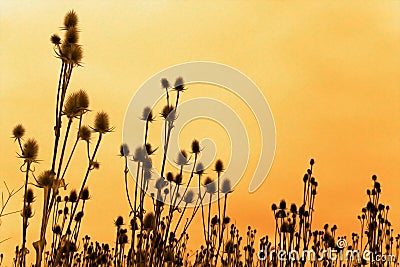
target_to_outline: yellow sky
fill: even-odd
[[[191,1],[149,1],[143,2],[121,1],[117,4],[104,1],[7,1],[0,1],[0,145],[1,149],[0,180],[5,180],[13,188],[23,183],[23,175],[19,171],[20,160],[16,158],[17,147],[10,138],[12,126],[21,122],[27,129],[27,135],[37,138],[40,144],[40,170],[48,169],[51,152],[54,102],[59,68],[59,62],[54,56],[48,36],[57,31],[67,10],[75,9],[80,17],[81,41],[84,48],[84,67],[74,70],[70,89],[86,89],[91,97],[91,109],[108,111],[116,131],[106,136],[98,157],[102,167],[89,178],[92,200],[88,203],[82,231],[101,241],[111,242],[114,233],[113,220],[117,215],[127,215],[128,207],[123,191],[122,162],[117,156],[121,138],[124,112],[135,90],[147,79],[164,68],[188,61],[214,61],[237,68],[251,78],[263,92],[270,105],[276,122],[277,146],[275,160],[267,180],[256,193],[249,195],[247,191],[249,179],[244,178],[230,198],[229,214],[244,232],[247,225],[254,225],[262,234],[272,231],[271,204],[284,198],[291,202],[300,200],[302,187],[301,179],[311,157],[316,159],[315,174],[319,182],[314,226],[321,228],[325,222],[338,224],[340,234],[349,234],[358,229],[356,216],[366,201],[365,190],[370,184],[370,176],[376,173],[382,184],[384,202],[392,205],[392,219],[395,229],[400,230],[399,208],[400,144],[400,49],[400,1],[306,2],[280,1],[225,1],[197,4]],[[20,241],[20,216],[3,217],[0,232],[1,239],[11,237],[9,241],[0,244],[0,250],[9,254]],[[40,219],[40,196],[36,202],[37,210],[29,229],[29,241],[35,241],[38,237],[35,227]],[[73,162],[78,168],[70,173],[70,188],[78,187],[83,164],[78,159]],[[252,173],[258,153],[251,153],[252,165],[247,169],[246,178]],[[20,207],[20,197],[11,202],[10,211]],[[259,141],[256,133],[252,133],[251,144],[256,147]],[[187,93],[184,98],[199,96],[198,92]],[[185,136],[190,136],[190,127]]]

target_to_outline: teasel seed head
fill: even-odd
[[[145,107],[143,111],[141,120],[151,122],[153,122],[155,118],[154,118],[152,110],[150,107]]]
[[[95,118],[94,127],[93,126],[94,131],[104,134],[104,133],[111,132],[112,130],[112,128],[110,126],[109,117],[107,113],[102,111],[97,113]]]
[[[130,153],[128,145],[124,143],[124,145],[123,143],[120,147],[120,156],[123,157],[128,157],[129,155],[129,151]]]
[[[222,183],[220,191],[224,194],[228,194],[232,192],[232,188],[230,179],[225,179]]]
[[[183,199],[184,202],[188,204],[193,202],[194,198],[194,192],[192,190],[188,190],[185,195]]]
[[[30,205],[28,205],[24,207],[22,212],[21,215],[24,218],[28,219],[33,217],[32,206]]]
[[[73,10],[69,10],[71,11],[68,11],[64,18],[64,25],[65,29],[67,29],[71,27],[77,27],[78,23],[78,17],[75,11]]]
[[[73,203],[77,202],[78,198],[78,195],[76,190],[72,190],[69,195],[69,202]]]
[[[174,179],[173,182],[174,182],[178,185],[182,185],[183,177],[181,174],[177,174]]]
[[[187,164],[188,162],[188,156],[185,150],[181,150],[179,154],[178,152],[177,162],[176,162],[179,166],[183,166]]]
[[[37,180],[38,180],[38,185],[41,187],[48,187],[48,188],[52,186],[55,177],[55,173],[53,171],[49,170],[42,172],[39,176]]]
[[[24,136],[25,132],[25,128],[21,125],[23,124],[20,124],[16,125],[13,129],[12,133],[13,137],[15,140],[20,139]]]
[[[118,226],[118,228],[122,226],[124,223],[123,218],[122,216],[118,216],[114,223],[117,228]]]
[[[33,190],[30,188],[28,188],[26,192],[26,194],[25,198],[27,203],[30,204],[34,202],[35,198]]]
[[[205,167],[200,161],[196,166],[195,172],[196,174],[201,176],[204,172]]]
[[[61,43],[61,38],[58,36],[60,35],[54,34],[52,36],[51,34],[50,40],[52,44],[56,45],[60,45]]]
[[[84,125],[80,127],[78,134],[80,139],[86,141],[86,142],[90,142],[91,136],[91,129],[87,126]]]
[[[166,78],[162,78],[161,80],[161,84],[162,88],[166,89],[167,91],[170,87],[170,84],[168,80]]]
[[[220,174],[220,173],[224,171],[223,161],[222,163],[222,161],[218,159],[215,164],[215,170],[218,174],[219,176]]]
[[[146,214],[143,221],[143,225],[144,229],[149,230],[150,230],[154,229],[155,225],[155,217],[153,212],[148,212],[150,213],[146,213]]]
[[[174,180],[174,176],[173,176],[172,172],[168,172],[166,176],[166,179],[168,182],[172,182]]]
[[[205,180],[204,184],[206,188],[206,192],[209,194],[214,194],[216,191],[216,185],[214,181],[211,179],[213,178],[207,177]]]
[[[279,205],[279,209],[284,210],[285,210],[287,206],[286,205],[286,201],[285,200],[281,200]]]
[[[23,150],[21,158],[24,158],[25,160],[32,161],[36,161],[38,154],[39,146],[36,140],[31,138],[26,141],[23,146]]]
[[[180,92],[185,90],[184,85],[184,81],[182,77],[178,77],[175,82],[174,88],[176,91],[180,91]]]
[[[200,153],[200,145],[198,140],[194,139],[192,142],[191,146],[192,152],[192,153],[196,154]]]
[[[79,40],[79,33],[77,28],[73,27],[70,27],[66,30],[65,35],[65,41],[69,44],[77,44]]]
[[[82,192],[81,195],[81,199],[84,201],[88,200],[90,197],[90,195],[88,187],[85,187]]]

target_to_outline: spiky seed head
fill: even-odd
[[[210,194],[214,194],[216,191],[216,185],[214,181],[211,179],[213,178],[207,177],[205,180],[204,184],[206,188],[206,192]]]
[[[228,240],[225,244],[225,252],[228,254],[233,254],[234,252],[234,244],[232,240]]]
[[[21,215],[24,218],[28,219],[33,217],[32,206],[30,205],[28,205],[24,207],[22,212]]]
[[[140,119],[144,121],[153,122],[154,120],[154,118],[153,113],[151,108],[147,106],[148,107],[145,107],[142,113],[142,118]]]
[[[36,140],[31,138],[32,139],[28,139],[24,144],[23,149],[23,153],[22,158],[23,158],[30,161],[34,161],[37,159],[39,147],[37,142]]]
[[[55,225],[57,226],[54,226],[53,231],[56,235],[61,234],[61,227],[59,225]]]
[[[25,198],[27,203],[30,204],[34,202],[35,198],[33,190],[30,188],[28,188],[26,192]]]
[[[69,118],[72,118],[78,115],[79,115],[80,111],[78,99],[78,95],[75,91],[68,96],[66,101],[64,105],[64,109],[63,113]]]
[[[183,176],[181,174],[177,174],[174,179],[173,182],[174,182],[178,185],[181,185],[183,180]]]
[[[222,183],[221,188],[222,189],[220,189],[223,194],[227,194],[232,192],[232,188],[230,179],[225,179]]]
[[[169,105],[165,105],[162,110],[161,115],[164,119],[168,119],[167,118],[169,114],[173,109],[173,106]]]
[[[65,15],[64,20],[64,25],[65,29],[67,29],[73,27],[77,27],[78,23],[78,17],[75,11],[73,10],[71,10]]]
[[[162,88],[166,89],[166,90],[170,88],[170,84],[168,80],[166,78],[162,78],[161,81]]]
[[[188,190],[185,195],[183,201],[188,204],[193,202],[194,198],[194,192],[192,190]]]
[[[69,195],[69,202],[73,203],[77,202],[78,198],[78,195],[76,190],[75,189],[71,191]]]
[[[83,50],[81,46],[76,44],[71,44],[70,56],[69,60],[70,58],[71,63],[75,66],[80,65],[82,61],[83,55]]]
[[[23,137],[25,133],[25,128],[21,125],[23,124],[19,124],[14,127],[12,132],[13,136],[15,139],[19,139]]]
[[[81,89],[77,91],[77,95],[78,105],[81,110],[86,111],[88,109],[89,105],[89,97],[86,91],[82,89]]]
[[[184,89],[184,81],[182,77],[178,77],[175,82],[174,89],[177,91],[183,91]]]
[[[55,177],[55,173],[53,171],[49,170],[43,172],[39,175],[37,181],[38,179],[39,186],[44,187],[50,187],[54,184],[53,183]]]
[[[205,167],[200,161],[196,166],[195,173],[199,175],[202,175],[204,172]]]
[[[153,212],[148,212],[150,213],[146,213],[146,214],[143,221],[143,225],[144,229],[149,230],[150,230],[154,229],[155,223],[155,217]]]
[[[124,224],[124,221],[122,216],[118,216],[117,219],[116,218],[114,225],[115,223],[115,226],[119,228],[120,227]]]
[[[77,222],[79,222],[83,219],[82,218],[84,215],[83,211],[79,211],[76,215],[74,220]]]
[[[198,140],[194,139],[192,142],[191,146],[192,152],[192,153],[196,154],[200,153],[200,145]]]
[[[161,190],[166,186],[168,185],[168,182],[162,177],[160,177],[156,182],[155,187],[156,189]]]
[[[281,200],[279,206],[280,209],[285,210],[287,206],[286,205],[286,201],[285,200]]]
[[[54,34],[52,35],[51,35],[50,39],[51,43],[53,43],[55,45],[60,45],[61,43],[61,38],[58,36],[60,35]]]
[[[77,29],[78,28],[71,27],[67,29],[65,33],[65,41],[70,44],[77,44],[79,40],[79,33]]]
[[[98,132],[103,134],[111,131],[112,130],[110,126],[109,117],[107,113],[103,111],[96,113],[96,115],[94,125],[94,131]]]
[[[223,161],[222,163],[222,161],[218,159],[215,164],[215,171],[219,174],[223,171],[224,171]]]
[[[78,134],[80,139],[85,141],[89,142],[91,138],[91,129],[87,126],[84,125],[80,127]]]
[[[88,200],[90,197],[90,195],[88,187],[85,187],[82,192],[81,195],[81,199],[84,201]]]
[[[140,146],[136,148],[134,152],[133,159],[136,162],[142,162],[144,161],[146,157],[146,153],[145,149],[141,146]]]
[[[188,156],[185,150],[181,150],[179,154],[178,155],[177,160],[177,164],[181,166],[186,165],[188,162]]]
[[[125,157],[129,156],[129,151],[130,153],[128,145],[124,143],[124,145],[123,143],[120,147],[120,155],[121,157]]]
[[[290,207],[290,211],[295,214],[297,214],[297,207],[295,203],[292,203]]]
[[[172,182],[174,178],[173,174],[171,173],[173,172],[168,172],[166,177],[167,181]]]
[[[99,169],[100,167],[100,163],[98,161],[94,161],[93,160],[92,165],[94,169]]]
[[[148,142],[145,146],[147,154],[148,155],[152,155],[158,148],[153,149],[151,144],[149,143]]]

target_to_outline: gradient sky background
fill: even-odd
[[[1,149],[0,178],[13,188],[23,184],[23,174],[18,170],[21,162],[16,156],[17,146],[10,137],[13,126],[21,122],[26,127],[28,136],[37,138],[40,144],[39,158],[43,160],[36,168],[41,171],[49,167],[53,137],[53,113],[59,67],[59,62],[54,56],[49,38],[52,33],[58,32],[66,12],[74,8],[80,17],[81,40],[84,50],[84,67],[74,70],[70,90],[86,89],[91,98],[91,109],[108,111],[116,131],[106,135],[98,156],[101,166],[100,170],[93,172],[89,180],[92,199],[87,205],[82,233],[87,233],[97,240],[112,243],[114,234],[113,219],[120,215],[128,216],[128,205],[124,196],[123,163],[117,156],[121,139],[124,112],[135,90],[152,75],[169,66],[189,61],[213,61],[228,65],[240,70],[253,80],[263,92],[271,107],[276,122],[277,146],[275,160],[268,178],[256,193],[248,194],[247,187],[259,152],[254,150],[245,176],[230,198],[228,212],[244,234],[247,224],[256,227],[260,233],[271,233],[273,226],[270,205],[284,198],[290,202],[300,202],[302,190],[302,177],[312,156],[316,160],[315,175],[319,182],[314,227],[321,228],[325,222],[338,225],[340,235],[348,235],[359,230],[357,216],[366,201],[365,189],[371,185],[370,175],[377,174],[382,186],[384,202],[392,206],[392,221],[395,229],[400,230],[400,182],[400,90],[400,1],[307,2],[283,1],[226,2],[156,1],[141,2],[123,1],[116,3],[101,1],[0,1],[0,145]],[[20,243],[20,215],[1,218],[0,239],[12,238],[0,244],[0,251],[7,254],[5,265],[9,265],[15,246]],[[222,143],[227,137],[221,129],[214,130],[188,125],[181,144],[189,145],[195,131],[199,136],[209,136]],[[209,88],[201,93],[188,91],[183,100],[198,96],[221,98],[237,107],[241,116],[246,117],[249,111],[237,100]],[[36,213],[28,230],[30,243],[37,240],[42,192],[37,190]],[[78,157],[72,163],[78,167],[70,172],[68,179],[69,189],[78,187],[83,166]],[[247,124],[252,146],[258,148],[259,135],[251,118]],[[8,211],[21,208],[22,193],[11,201]],[[195,232],[199,225],[192,225],[194,250],[201,239]],[[217,148],[222,158],[230,152],[222,147]],[[86,122],[91,123],[92,113]]]

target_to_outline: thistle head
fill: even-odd
[[[174,176],[173,176],[172,172],[168,172],[166,176],[166,179],[168,182],[172,182],[174,180]]]
[[[25,128],[21,125],[23,124],[20,124],[16,125],[13,129],[12,133],[13,137],[15,140],[20,139],[24,136],[25,132]]]
[[[30,161],[34,161],[37,159],[39,147],[37,141],[34,139],[29,139],[24,143],[23,148],[23,150],[21,158],[23,158],[26,160]]]
[[[79,130],[78,135],[80,139],[86,141],[86,142],[90,142],[91,136],[91,129],[87,126],[83,125],[85,126],[81,126]]]
[[[102,134],[113,131],[112,130],[112,128],[110,126],[109,117],[107,113],[103,111],[97,113],[95,119],[93,128],[95,132],[98,132]]]
[[[173,180],[173,183],[174,181],[177,185],[181,185],[183,180],[183,176],[181,174],[177,174]]]

